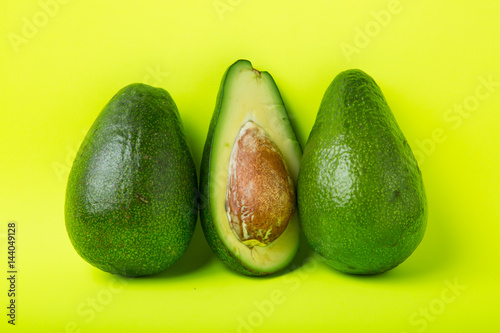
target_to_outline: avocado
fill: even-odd
[[[426,197],[421,173],[413,154],[390,109],[380,89],[373,79],[361,70],[352,69],[340,73],[332,82],[325,93],[305,148],[298,180],[298,210],[303,231],[311,248],[325,259],[326,264],[342,272],[356,274],[376,274],[392,269],[404,261],[416,248],[422,240],[426,228],[427,212]]]
[[[301,149],[289,120],[287,112],[276,84],[269,73],[256,70],[248,60],[239,60],[227,69],[222,79],[204,149],[200,171],[200,189],[203,201],[200,207],[200,218],[205,236],[212,250],[221,261],[236,272],[252,276],[271,274],[287,266],[296,254],[299,243],[299,225],[296,210],[296,185],[301,155]]]
[[[166,90],[137,83],[127,86],[119,91],[103,109],[91,127],[79,149],[68,178],[66,194],[65,211],[66,228],[73,247],[84,260],[103,271],[128,276],[150,275],[162,271],[177,261],[185,251],[193,235],[198,212],[196,203],[197,183],[195,166],[185,138],[180,116],[173,100]]]

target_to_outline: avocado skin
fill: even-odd
[[[222,105],[222,101],[224,94],[225,84],[229,74],[232,70],[236,71],[240,62],[249,62],[245,60],[239,60],[227,69],[222,78],[216,101],[215,109],[210,123],[201,163],[200,174],[200,181],[199,186],[201,195],[200,210],[200,220],[205,237],[209,245],[220,261],[233,270],[241,274],[252,276],[260,276],[272,273],[258,272],[247,267],[231,252],[225,247],[217,232],[210,204],[210,172],[212,156],[212,148],[214,135]]]
[[[416,248],[422,240],[426,228],[427,208],[425,191],[420,170],[412,152],[393,115],[380,89],[372,78],[361,70],[348,70],[339,74],[330,85],[325,93],[303,154],[298,181],[298,210],[302,228],[312,249],[324,258],[327,264],[342,272],[356,274],[376,274],[392,269],[404,261]]]
[[[65,209],[66,228],[72,244],[79,255],[89,263],[104,271],[125,276],[138,276],[154,274],[164,270],[178,260],[185,251],[193,235],[198,212],[196,203],[197,183],[195,166],[185,138],[181,121],[176,105],[168,93],[163,89],[137,83],[122,88],[102,110],[87,134],[78,152],[69,176],[67,185]]]

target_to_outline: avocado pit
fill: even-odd
[[[236,139],[230,156],[225,206],[227,216],[231,229],[239,241],[251,248],[255,246],[267,246],[275,240],[283,233],[294,214],[296,200],[293,182],[279,149],[264,129],[253,121],[249,120],[241,127]]]

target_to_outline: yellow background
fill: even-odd
[[[496,1],[267,1],[263,0],[129,1],[30,0],[0,2],[0,269],[0,326],[2,332],[84,332],[133,331],[276,332],[496,332],[500,330],[499,244],[500,234],[499,128],[500,122],[500,3]],[[372,76],[381,87],[403,131],[418,158],[427,191],[429,209],[428,228],[423,241],[414,254],[400,266],[385,274],[369,277],[347,276],[326,267],[304,243],[291,272],[264,278],[250,278],[230,272],[212,255],[198,226],[186,256],[164,273],[148,278],[124,279],[99,271],[82,260],[73,249],[65,231],[63,209],[67,176],[74,156],[84,136],[103,106],[122,87],[133,82],[142,82],[168,89],[179,108],[197,169],[223,71],[238,58],[248,58],[257,69],[270,71],[279,87],[301,144],[305,143],[327,84],[342,70],[358,67]],[[17,327],[7,325],[7,253],[5,241],[8,221],[18,222]]]

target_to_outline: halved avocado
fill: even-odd
[[[256,70],[248,60],[239,60],[228,68],[222,80],[204,149],[200,175],[200,189],[203,196],[201,206],[201,221],[206,239],[217,257],[230,268],[242,274],[255,276],[270,274],[286,267],[296,254],[299,244],[299,225],[296,209],[295,191],[302,152],[289,120],[287,112],[276,84],[269,73]]]

